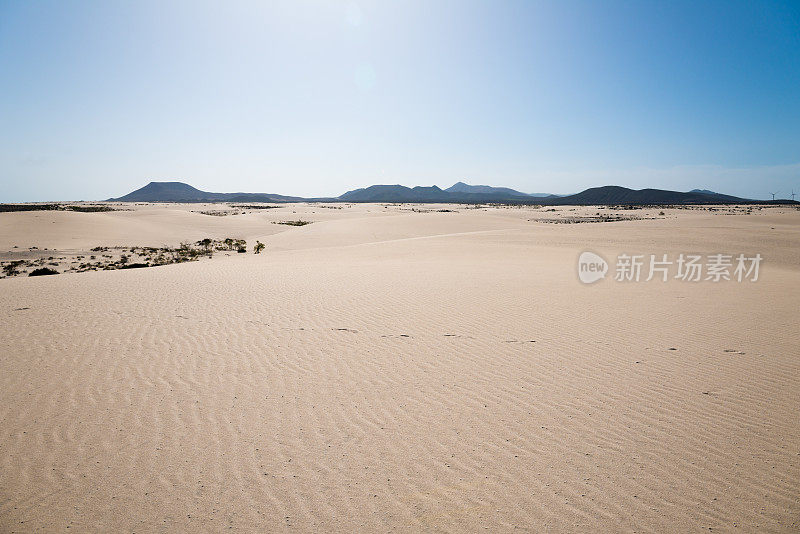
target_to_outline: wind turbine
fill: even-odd
[[[792,201],[796,200],[795,199],[795,193],[792,188],[791,198],[792,196]]]
[[[775,192],[773,193],[769,193],[772,195],[772,199],[774,202],[775,198],[775,195],[779,192]]]

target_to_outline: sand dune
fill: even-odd
[[[552,224],[538,219],[594,215],[597,209],[465,209],[461,207],[354,205],[340,210],[302,204],[218,218],[192,212],[198,205],[169,205],[106,213],[36,212],[0,214],[0,251],[36,246],[62,250],[99,245],[162,245],[205,237],[259,239],[268,245],[264,254],[221,255],[211,260],[143,269],[0,279],[0,531],[73,531],[449,531],[790,531],[800,528],[800,212],[782,207],[752,212],[641,209],[634,214],[651,218],[610,223]],[[580,284],[576,276],[577,255],[588,248],[610,259],[621,253],[760,253],[765,257],[758,283],[660,282]],[[299,217],[314,223],[301,228],[270,223]]]

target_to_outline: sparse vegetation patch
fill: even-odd
[[[47,203],[43,204],[0,204],[0,212],[14,212],[37,211],[64,211],[87,212],[99,212],[122,211],[118,208],[114,208],[106,205],[70,205],[54,203]]]
[[[287,221],[273,221],[273,224],[277,224],[293,226],[302,226],[307,225],[312,223],[312,221],[296,220],[291,220]]]
[[[60,274],[56,270],[46,267],[38,268],[30,272],[28,276],[31,277],[36,276],[53,275]]]
[[[194,261],[204,258],[211,258],[216,251],[229,251],[239,253],[246,253],[247,242],[243,239],[227,238],[221,240],[206,238],[193,243],[185,242],[176,247],[98,246],[92,248],[91,252],[102,254],[73,253],[58,257],[50,255],[37,258],[13,259],[5,261],[0,261],[3,277],[10,277],[24,275],[28,269],[34,269],[27,275],[37,276],[73,272],[142,268]],[[14,254],[36,254],[38,247],[30,247],[27,252]],[[255,249],[259,254],[264,248],[264,244],[258,242]]]

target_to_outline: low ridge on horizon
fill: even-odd
[[[494,194],[506,194],[510,196],[529,197],[542,197],[561,196],[548,193],[526,193],[506,187],[499,187],[484,185],[471,185],[461,181],[459,181],[445,190],[445,191],[457,193],[471,193]]]

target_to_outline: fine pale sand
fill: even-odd
[[[57,531],[408,531],[790,531],[800,528],[800,212],[791,208],[733,209],[600,210],[596,208],[466,208],[462,206],[356,205],[335,209],[302,204],[221,217],[196,212],[220,206],[144,205],[109,213],[33,212],[0,214],[0,254],[34,247],[72,251],[98,246],[162,246],[207,237],[248,239],[248,254],[219,253],[211,259],[159,267],[0,279],[0,532]],[[617,282],[609,278],[591,286],[578,282],[576,261],[584,249],[599,253],[613,265],[618,254],[759,253],[764,257],[757,282]],[[558,224],[598,213],[640,218],[618,222]],[[314,222],[300,228],[269,223],[297,218]],[[256,238],[268,245],[261,255],[251,253]]]

